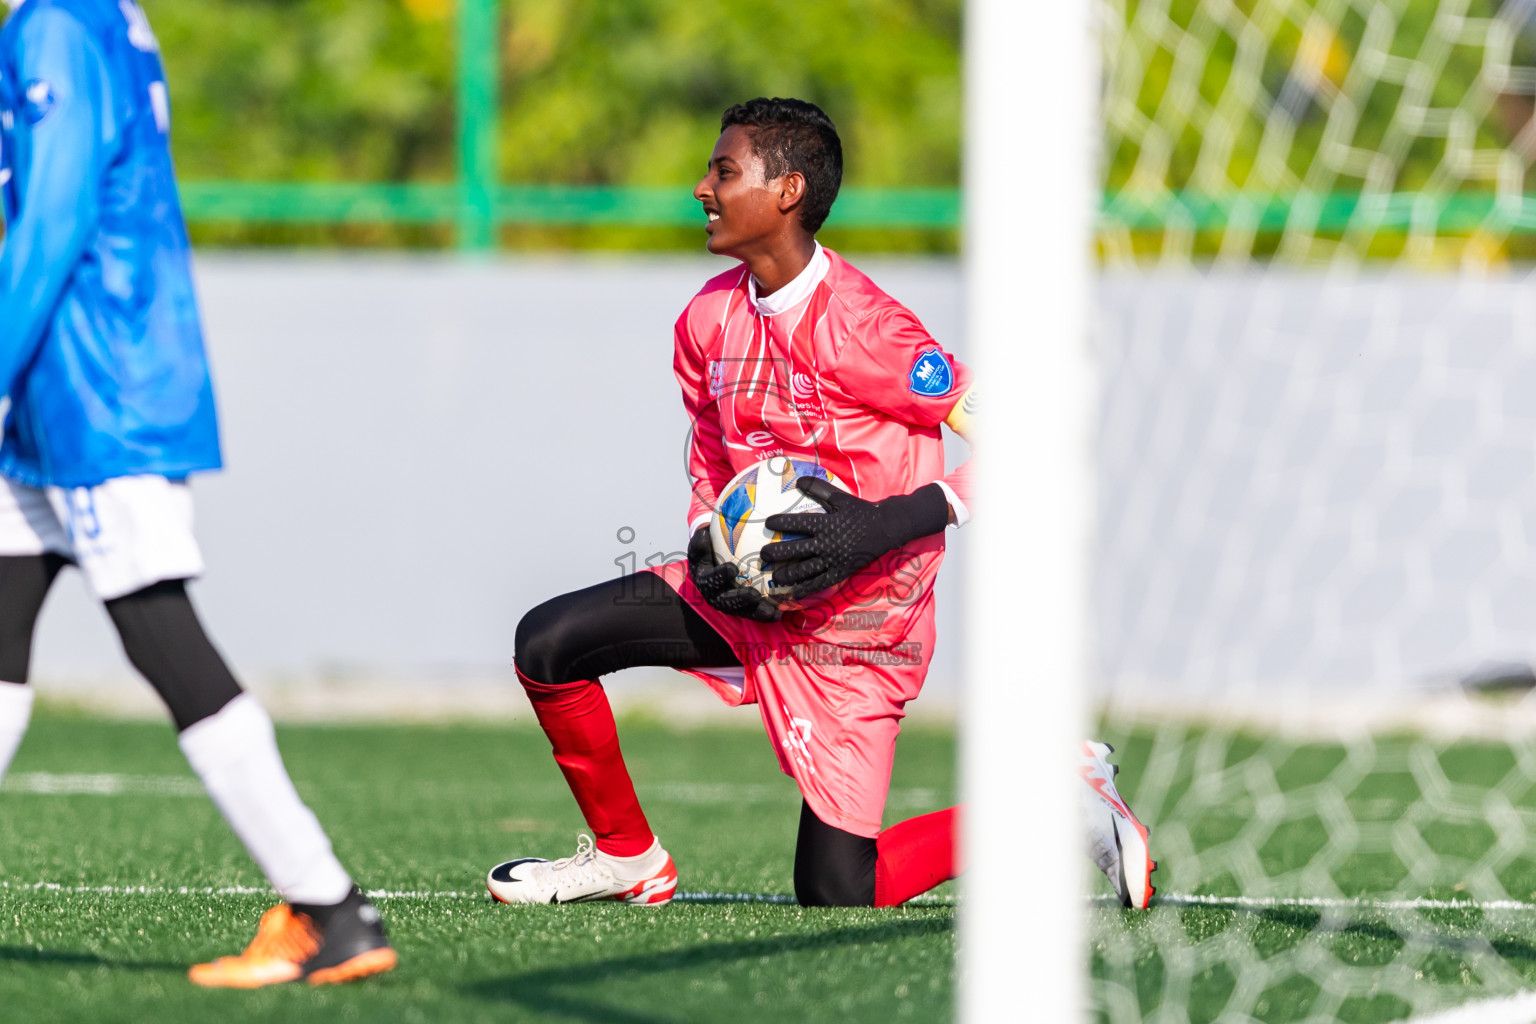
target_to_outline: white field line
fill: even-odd
[[[0,791],[47,795],[92,795],[107,796],[130,795],[192,797],[204,795],[199,779],[190,776],[27,772],[8,775],[0,785]],[[672,803],[708,805],[779,804],[798,802],[799,794],[793,785],[672,782],[640,785],[638,789],[643,799]],[[940,792],[931,788],[913,787],[892,790],[887,801],[892,807],[926,807],[938,805]],[[537,788],[555,791],[559,783]]]
[[[1152,899],[1152,909],[1164,906],[1205,906],[1239,909],[1305,908],[1320,909],[1348,909],[1382,911],[1428,910],[1467,910],[1536,912],[1536,903],[1508,900],[1445,900],[1424,898],[1404,899],[1337,898],[1319,897],[1253,897],[1194,894],[1160,893]],[[1095,906],[1118,910],[1122,907],[1115,897],[1107,895],[1088,897],[1088,902]]]
[[[202,796],[205,790],[195,777],[120,774],[110,773],[100,774],[29,772],[11,774],[5,778],[0,788],[7,792],[52,795],[99,795]]]
[[[1241,897],[1171,893],[1154,897],[1152,905],[1207,906],[1253,909],[1286,908],[1389,910],[1443,910],[1474,909],[1488,911],[1521,911],[1536,912],[1536,904],[1513,900],[1449,900],[1422,898],[1404,899],[1335,898],[1317,897]]]
[[[1536,913],[1536,904],[1510,900],[1442,900],[1425,898],[1396,900],[1294,897],[1238,897],[1172,893],[1155,897],[1152,906],[1206,906],[1243,909],[1300,908],[1393,911],[1434,909],[1439,910],[1519,911]],[[226,896],[271,893],[268,887],[234,886],[223,887],[75,885],[47,882],[24,883],[0,881],[0,891],[111,895],[183,895]],[[720,902],[794,904],[793,895],[772,893],[686,891],[675,894],[674,901],[688,903]],[[367,892],[370,898],[420,900],[482,899],[488,895],[484,890],[406,890],[374,889]],[[958,902],[953,896],[918,897],[910,902],[917,905],[954,906]],[[1119,903],[1112,896],[1090,898],[1093,905],[1119,909]]]
[[[1394,1024],[1533,1024],[1536,1020],[1536,992],[1522,992],[1511,996],[1473,1002],[1448,1010],[1426,1016],[1414,1017]]]
[[[0,881],[0,892],[35,893],[67,895],[138,896],[172,895],[185,896],[224,896],[275,895],[269,887],[235,886],[216,887],[89,885],[67,885],[47,882],[21,883]],[[673,902],[690,903],[795,904],[795,897],[787,894],[701,891],[675,893]],[[461,900],[466,899],[489,900],[489,894],[484,890],[461,891],[451,890],[401,890],[373,889],[365,894],[372,899],[429,900]],[[952,896],[920,897],[908,902],[914,905],[931,906],[954,906],[957,902]]]
[[[1510,900],[1455,900],[1419,899],[1387,900],[1293,897],[1237,897],[1173,893],[1154,897],[1153,906],[1205,906],[1245,909],[1263,909],[1287,907],[1389,911],[1416,910],[1467,910],[1536,912],[1536,904]],[[272,893],[270,887],[236,886],[215,887],[104,885],[70,885],[48,882],[21,883],[0,880],[0,891],[116,896],[143,895],[237,896]],[[794,904],[795,898],[790,894],[734,892],[688,891],[675,893],[675,903],[743,903]],[[408,890],[368,889],[369,898],[413,900],[433,900],[482,899],[487,897],[485,890]],[[914,905],[957,906],[959,901],[953,896],[920,896],[908,902]],[[1119,910],[1120,904],[1113,896],[1101,896],[1088,899],[1092,905]]]

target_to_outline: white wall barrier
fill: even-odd
[[[227,469],[195,480],[199,532],[209,570],[192,592],[214,637],[242,676],[258,683],[337,677],[431,686],[468,678],[510,679],[514,628],[522,612],[550,596],[600,581],[659,552],[681,553],[686,541],[685,419],[671,370],[673,321],[700,285],[729,265],[709,257],[512,260],[481,265],[435,257],[210,256],[198,259],[199,285],[220,404]],[[115,683],[130,676],[108,624],[73,572],[65,574],[44,612],[36,646],[35,674],[43,683]],[[960,348],[958,270],[951,261],[859,261],[877,281],[913,308],[944,343]],[[933,690],[941,695],[957,678],[959,557],[947,568]]]

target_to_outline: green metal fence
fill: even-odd
[[[546,225],[703,226],[702,214],[687,185],[664,188],[563,185],[497,185],[493,181],[465,176],[456,184],[333,184],[222,182],[184,182],[180,188],[188,220],[291,224],[456,224],[461,246],[474,251],[491,247],[497,224]],[[892,227],[951,228],[959,225],[959,192],[945,189],[845,189],[839,194],[833,222],[840,227]]]
[[[1357,192],[1321,192],[1290,195],[1238,192],[1215,195],[1188,190],[1161,194],[1151,201],[1128,193],[1107,193],[1100,214],[1101,225],[1138,230],[1162,231],[1174,227],[1192,231],[1220,231],[1239,223],[1261,232],[1276,232],[1293,225],[1315,231],[1341,232],[1357,226],[1387,232],[1416,230],[1437,233],[1466,233],[1481,230],[1524,235],[1536,230],[1536,194],[1497,195],[1490,192],[1405,192],[1367,195]]]
[[[457,0],[456,44],[457,176],[452,183],[338,183],[184,182],[181,190],[189,221],[337,225],[377,224],[453,226],[460,248],[479,252],[493,248],[500,225],[667,227],[699,226],[703,217],[687,186],[657,187],[504,184],[497,181],[498,0]],[[1174,227],[1197,231],[1221,231],[1234,221],[1262,232],[1280,231],[1297,216],[1315,230],[1342,231],[1365,221],[1385,231],[1423,230],[1467,232],[1483,228],[1518,234],[1536,234],[1536,195],[1497,198],[1488,193],[1402,194],[1364,197],[1356,193],[1287,196],[1241,193],[1216,196],[1184,191],[1148,199],[1125,193],[1106,193],[1100,211],[1101,227],[1157,231]],[[848,189],[842,191],[829,223],[834,227],[954,229],[960,226],[961,196],[957,189]]]
[[[560,185],[508,185],[497,182],[496,163],[498,72],[498,0],[458,0],[456,32],[457,174],[452,184],[352,183],[183,182],[181,194],[189,221],[282,224],[396,224],[453,226],[461,249],[484,252],[494,247],[497,227],[507,224],[653,227],[702,226],[702,214],[687,185],[667,188]],[[842,227],[953,228],[959,224],[959,193],[952,189],[846,189],[838,200],[832,223]]]

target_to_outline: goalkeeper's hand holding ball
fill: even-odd
[[[760,551],[763,561],[777,566],[772,579],[774,587],[790,587],[790,598],[797,599],[835,587],[888,552],[918,538],[942,532],[949,523],[950,509],[945,491],[935,482],[913,492],[872,503],[835,487],[822,478],[800,477],[795,486],[822,505],[826,512],[781,514],[768,517],[764,526],[776,532],[802,535],[796,539],[765,544]]]
[[[715,558],[707,524],[696,530],[689,543],[687,551],[689,572],[695,586],[708,604],[717,610],[735,616],[761,622],[777,622],[782,613],[777,602],[753,589],[740,584],[737,577],[737,567],[733,564],[722,564]]]

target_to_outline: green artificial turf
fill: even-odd
[[[280,727],[279,742],[300,791],[325,823],[343,860],[366,888],[460,895],[379,899],[402,963],[394,973],[351,985],[320,989],[286,986],[252,992],[200,991],[184,979],[188,964],[242,949],[273,896],[70,891],[70,887],[220,888],[264,885],[256,869],[194,784],[168,726],[105,721],[47,712],[38,714],[0,797],[0,930],[0,1020],[33,1021],[508,1021],[935,1021],[952,1017],[955,938],[953,901],[893,910],[830,910],[728,901],[739,894],[788,895],[799,800],[759,730],[714,728],[675,732],[639,721],[620,724],[629,762],[651,821],[679,865],[682,891],[721,895],[653,910],[618,906],[507,907],[482,895],[488,867],[514,855],[568,855],[583,825],[540,734],[525,727],[448,726]],[[918,728],[904,733],[898,752],[889,820],[952,804],[954,738]],[[28,792],[65,776],[100,774],[111,796]],[[24,888],[38,882],[57,883],[58,891]]]
[[[1432,740],[1406,735],[1365,738],[1344,743],[1290,741],[1246,732],[1142,721],[1104,727],[1104,738],[1116,745],[1120,791],[1151,829],[1158,892],[1171,898],[1146,912],[1130,912],[1100,900],[1092,906],[1088,926],[1094,1020],[1108,1022],[1145,1020],[1384,1023],[1536,987],[1536,744]],[[1204,906],[1178,897],[1241,897]]]
[[[187,964],[243,948],[271,895],[121,891],[259,887],[264,883],[189,775],[168,726],[102,721],[45,711],[38,716],[0,799],[0,1021],[382,1020],[461,1021],[932,1021],[952,1018],[955,948],[953,886],[939,890],[940,902],[893,910],[810,910],[734,898],[789,895],[798,800],[759,731],[747,728],[670,731],[651,722],[625,721],[620,729],[646,809],[696,900],[657,910],[611,906],[510,908],[481,895],[484,870],[507,856],[568,854],[582,825],[541,735],[527,728],[472,726],[281,727],[280,740],[294,777],[364,886],[414,895],[379,899],[403,959],[396,973],[345,987],[207,993],[184,981]],[[1092,1020],[1384,1022],[1536,986],[1536,744],[1433,742],[1412,735],[1311,743],[1167,722],[1107,722],[1100,735],[1117,745],[1121,790],[1151,828],[1159,892],[1171,898],[1139,913],[1106,903],[1103,880],[1092,878],[1086,915]],[[911,728],[900,741],[889,821],[953,802],[954,739],[944,732]],[[1052,938],[1032,928],[1025,884],[1019,899],[1020,952]],[[89,789],[92,774],[111,795],[41,793],[49,781]],[[1422,898],[1460,906],[1401,905]]]

